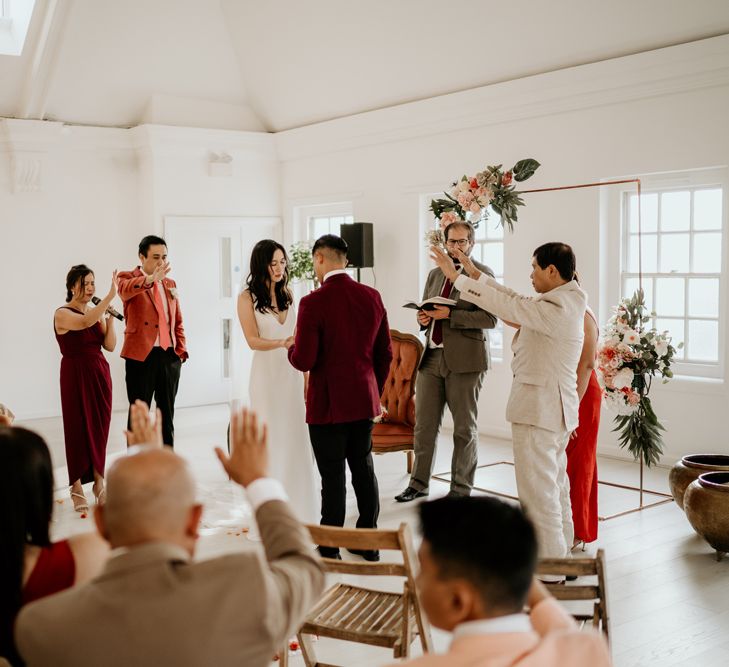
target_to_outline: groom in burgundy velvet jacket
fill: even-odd
[[[322,525],[343,526],[345,518],[346,492],[345,460],[349,466],[359,512],[357,528],[376,528],[379,511],[378,487],[371,454],[372,419],[381,413],[380,395],[389,372],[392,355],[387,315],[379,293],[374,289],[354,281],[345,271],[347,263],[347,243],[337,235],[325,235],[317,240],[312,250],[315,271],[321,287],[300,301],[295,338],[288,351],[289,360],[296,369],[310,373],[306,402],[306,419],[317,464],[322,480]],[[379,554],[374,551],[353,551],[368,560],[379,560]],[[338,549],[319,547],[322,556],[339,558]]]

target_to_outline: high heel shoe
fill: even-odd
[[[571,549],[571,552],[580,551],[584,552],[585,550],[586,545],[584,540],[579,539],[575,539]]]
[[[71,487],[70,494],[73,503],[74,509],[78,513],[82,514],[82,518],[85,516],[89,509],[88,502],[83,492],[83,490],[79,493],[73,491],[73,487]]]
[[[103,485],[103,481],[101,485],[101,489],[97,494],[97,483],[94,483],[92,490],[95,500],[96,506],[103,506],[106,501],[106,492],[104,484]]]

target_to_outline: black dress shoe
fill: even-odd
[[[351,553],[360,556],[365,560],[371,562],[380,562],[380,555],[378,550],[347,549]]]
[[[428,492],[423,491],[419,491],[410,486],[408,486],[401,494],[395,496],[395,500],[399,502],[409,502],[415,499],[428,496]]]
[[[336,560],[343,560],[338,550],[329,548],[324,548],[317,546],[316,550],[320,557],[324,558],[328,558]]]

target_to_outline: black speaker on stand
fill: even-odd
[[[348,249],[348,266],[357,269],[357,280],[360,281],[360,268],[370,268],[374,266],[373,240],[373,223],[359,222],[357,223],[341,225],[340,232],[341,238],[347,243]]]

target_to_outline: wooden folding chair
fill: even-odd
[[[556,559],[543,559],[539,561],[537,568],[537,576],[542,575],[572,576],[583,577],[588,576],[595,577],[597,583],[591,584],[586,584],[582,582],[546,583],[548,590],[558,601],[583,601],[592,602],[592,613],[574,613],[570,610],[575,619],[583,625],[590,623],[596,629],[604,633],[606,640],[610,641],[609,618],[606,585],[606,576],[604,551],[599,549],[595,557]]]
[[[402,562],[357,562],[322,558],[326,572],[342,574],[401,577],[405,579],[401,594],[366,588],[345,583],[338,583],[328,589],[307,616],[297,635],[306,667],[326,667],[316,661],[311,635],[361,643],[393,649],[395,658],[409,657],[411,642],[419,635],[423,653],[431,651],[433,647],[429,624],[421,610],[415,579],[417,565],[410,530],[404,522],[397,530],[355,529],[308,525],[313,542],[321,546],[369,550],[396,550],[402,552]]]

